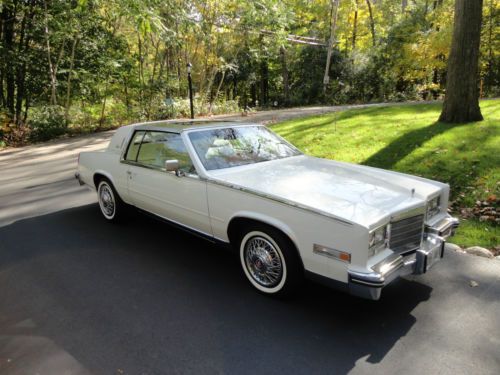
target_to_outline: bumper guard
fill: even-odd
[[[412,274],[421,274],[425,273],[444,256],[444,248],[447,238],[453,235],[459,224],[459,220],[449,216],[440,221],[434,226],[425,228],[424,237],[420,248],[413,253],[405,256],[395,253],[389,256],[379,263],[372,267],[372,272],[368,273],[364,273],[353,271],[349,271],[349,292],[353,295],[368,299],[379,300],[383,288],[400,276]]]

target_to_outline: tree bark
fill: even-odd
[[[106,80],[104,87],[104,97],[101,108],[101,113],[99,121],[98,130],[102,128],[104,122],[105,116],[105,111],[107,99],[107,95],[108,81]]]
[[[14,51],[14,23],[16,10],[9,2],[3,5],[2,13],[3,33],[2,43],[4,51],[3,61],[5,70],[4,76],[5,78],[6,88],[5,106],[7,110],[9,117],[14,118],[15,112],[15,82],[14,65],[8,60],[13,58]]]
[[[0,107],[3,108],[5,107],[5,99],[3,86],[4,74],[4,56],[0,56]],[[6,8],[5,5],[2,9],[2,12],[0,12],[0,43],[3,48],[3,31]]]
[[[372,37],[372,43],[374,47],[376,44],[375,24],[374,21],[373,12],[371,4],[371,0],[366,0],[367,5],[369,13],[370,26]]]
[[[492,89],[494,79],[493,78],[493,68],[495,62],[493,58],[493,33],[494,15],[493,0],[490,0],[489,7],[489,17],[488,40],[488,56],[487,73],[487,77],[486,81],[488,89]]]
[[[284,46],[280,46],[280,52],[282,67],[281,65],[282,71],[283,86],[284,98],[284,104],[287,105],[289,101],[289,73],[287,63],[287,59],[286,50]]]
[[[56,91],[57,83],[57,78],[55,69],[54,65],[52,61],[51,49],[49,32],[48,23],[48,9],[46,0],[44,2],[44,12],[45,10],[44,17],[45,25],[44,29],[46,38],[47,56],[49,65],[49,69],[51,86],[51,90],[50,105],[57,105],[57,95]]]
[[[25,87],[26,75],[27,61],[26,57],[29,53],[30,33],[34,15],[33,4],[30,4],[29,11],[26,15],[27,10],[26,9],[22,21],[18,49],[18,55],[20,56],[24,54],[25,58],[20,61],[16,70],[16,89],[17,87],[15,110],[15,116],[14,121],[18,126],[22,120],[22,108],[23,100],[25,100]]]
[[[261,80],[260,81],[261,101],[260,105],[262,106],[266,106],[268,102],[268,83],[269,75],[267,59],[263,58],[261,61],[260,66],[260,76]]]
[[[144,99],[143,101],[144,95],[144,67],[143,46],[139,29],[138,31],[137,29],[138,52],[138,56],[139,68],[138,72],[139,84],[140,85],[139,90],[139,101],[141,110],[145,109],[144,108]]]
[[[356,47],[358,19],[358,0],[355,0],[355,5],[353,25],[352,42],[352,51],[355,51]]]
[[[448,63],[448,67],[446,89],[446,93],[442,111],[439,121],[454,123],[461,123],[473,121],[479,121],[483,119],[479,106],[478,79],[478,65],[482,11],[482,0],[456,0],[455,5],[454,27],[452,41]]]
[[[335,33],[338,15],[338,11],[340,4],[340,0],[332,0],[331,7],[332,5],[331,12],[331,22],[330,35],[327,53],[327,56],[323,81],[323,94],[326,94],[326,90],[330,79],[329,74],[330,67],[331,61],[331,57],[333,50],[333,46],[335,42]]]
[[[209,104],[209,114],[212,114],[212,109],[214,100],[217,100],[220,92],[220,90],[224,82],[226,72],[224,69],[221,74],[221,78],[218,85],[214,96],[211,96]]]
[[[74,69],[75,53],[79,38],[76,34],[73,39],[72,47],[71,49],[70,66],[67,79],[67,88],[65,106],[65,118],[66,126],[68,126],[69,122],[69,111],[71,103],[71,82],[73,70]]]

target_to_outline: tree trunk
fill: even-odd
[[[280,48],[280,53],[282,65],[281,67],[282,69],[283,89],[284,95],[284,104],[287,105],[289,101],[289,73],[287,63],[287,59],[286,50],[283,45]]]
[[[5,105],[9,117],[14,118],[15,110],[15,81],[14,66],[9,59],[13,58],[14,50],[14,31],[15,9],[11,4],[7,3],[3,5],[2,13],[3,33],[3,38],[2,42],[4,51],[3,54],[5,72],[6,90]]]
[[[374,21],[373,12],[371,4],[371,0],[366,0],[367,5],[369,13],[370,26],[372,37],[372,43],[374,47],[376,45],[376,41],[375,26]]]
[[[327,56],[323,81],[323,92],[324,96],[329,82],[329,74],[331,59],[332,52],[333,50],[333,46],[335,42],[335,33],[338,15],[338,11],[340,4],[340,0],[332,0],[331,7],[332,5],[331,12],[331,18],[330,22],[331,22],[329,43],[328,45]]]
[[[261,106],[266,106],[268,102],[268,80],[269,76],[268,71],[268,64],[266,59],[264,58],[261,62],[260,67],[261,79],[260,83],[261,99]]]
[[[493,74],[493,69],[495,62],[493,56],[493,33],[494,15],[493,0],[490,0],[489,7],[489,17],[488,40],[488,59],[486,81],[488,89],[491,90],[494,83]]]
[[[71,103],[71,84],[72,74],[74,67],[75,56],[75,52],[78,42],[78,36],[75,35],[74,37],[71,51],[70,66],[67,79],[67,88],[65,106],[65,118],[66,126],[68,126],[69,122],[69,111]]]
[[[233,81],[232,98],[230,98],[234,100],[237,96],[238,92],[237,86],[238,82],[236,76],[236,74],[234,74],[233,77]]]
[[[102,129],[105,117],[105,111],[107,99],[107,93],[108,83],[107,78],[104,87],[104,97],[101,108],[101,113],[99,121],[98,130]]]
[[[356,48],[357,33],[358,9],[358,0],[355,0],[354,20],[353,23],[352,43],[352,51],[354,52]]]
[[[4,56],[0,56],[0,108],[4,108],[5,106],[5,99],[3,86],[4,74]],[[3,32],[5,16],[6,8],[4,5],[0,14],[0,43],[3,48]]]
[[[50,105],[57,105],[57,94],[56,90],[57,84],[57,80],[55,68],[52,60],[51,49],[50,38],[48,24],[48,10],[47,3],[48,2],[44,1],[44,19],[45,23],[44,28],[46,40],[47,54],[48,61],[49,65],[49,69],[51,86],[51,90]]]
[[[448,68],[446,88],[446,94],[441,115],[439,121],[454,123],[461,123],[473,121],[479,121],[483,119],[479,108],[478,87],[478,65],[480,38],[482,11],[482,0],[456,0],[455,7],[454,25],[452,42],[448,62]]]
[[[252,103],[255,107],[257,103],[257,90],[256,85],[257,84],[253,83],[251,85],[251,97]]]
[[[154,48],[153,70],[149,79],[149,94],[147,112],[146,110],[147,115],[147,119],[150,120],[151,116],[152,105],[153,99],[155,92],[154,86],[158,64],[162,65],[162,60],[158,63],[161,40],[158,40],[155,44],[153,36],[151,36],[151,43]]]
[[[18,126],[22,120],[22,106],[25,95],[26,68],[28,63],[24,59],[18,66],[16,70],[16,86],[17,88],[15,110],[15,122]],[[18,55],[26,54],[27,56],[30,42],[30,32],[34,15],[33,4],[30,4],[29,13],[23,16],[18,47]]]
[[[140,107],[141,111],[144,110],[144,99],[143,101],[144,94],[143,96],[144,90],[144,66],[143,47],[141,37],[139,30],[137,31],[138,49],[138,58],[139,68],[138,72],[139,86],[139,99]]]
[[[224,69],[221,74],[221,78],[218,85],[214,96],[212,97],[211,98],[209,104],[209,114],[212,114],[212,109],[214,100],[217,100],[222,86],[225,78],[226,71]]]

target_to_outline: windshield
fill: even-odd
[[[189,137],[200,159],[206,170],[213,170],[226,168],[295,156],[301,154],[298,150],[280,138],[263,126],[248,126],[244,127],[222,128],[199,131],[189,133]]]

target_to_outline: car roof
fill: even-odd
[[[130,125],[136,130],[144,130],[163,131],[176,133],[180,133],[184,131],[191,130],[226,127],[245,126],[251,125],[256,126],[260,126],[259,124],[249,123],[245,123],[237,121],[213,120],[167,120],[165,121],[158,121],[139,123]]]

